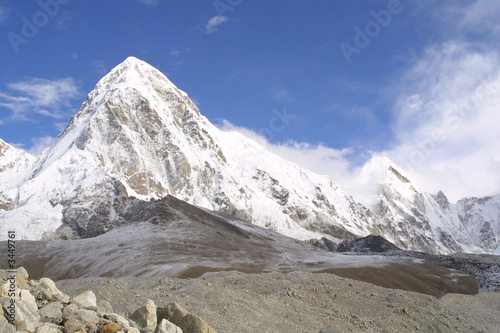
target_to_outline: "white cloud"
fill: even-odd
[[[352,151],[350,148],[340,150],[328,147],[322,144],[316,145],[298,142],[291,140],[284,143],[280,143],[274,144],[269,142],[266,137],[248,128],[233,125],[228,120],[223,120],[218,126],[222,131],[236,131],[257,142],[271,152],[304,168],[320,174],[328,176],[342,187],[347,190],[354,174],[358,172],[359,168],[353,165],[348,158]]]
[[[24,81],[8,84],[7,87],[13,92],[9,93],[5,92],[0,92],[0,106],[11,110],[11,118],[15,120],[30,120],[30,116],[34,113],[44,116],[51,117],[58,119],[65,117],[67,113],[65,110],[71,107],[71,100],[80,96],[80,92],[73,78],[67,78],[55,80],[50,80],[38,78],[31,78]]]
[[[228,18],[224,16],[213,16],[208,22],[205,28],[206,33],[210,34],[218,31],[218,26],[219,26],[229,20],[228,19]]]
[[[33,138],[31,139],[32,145],[29,149],[25,150],[31,155],[35,156],[39,155],[42,151],[50,145],[54,139],[54,137],[48,136],[43,136],[45,137]]]
[[[396,138],[387,151],[364,152],[364,156],[388,156],[405,169],[411,178],[425,191],[436,194],[440,189],[453,201],[472,196],[481,197],[500,193],[500,113],[498,109],[500,102],[500,53],[494,44],[473,40],[469,42],[463,38],[455,38],[442,43],[427,46],[402,75],[389,90],[395,92],[393,112],[395,121],[391,126]],[[235,129],[259,141],[271,151],[312,171],[329,176],[349,193],[356,196],[362,192],[353,184],[361,169],[352,162],[351,149],[339,150],[320,145],[292,142],[281,144],[271,144],[264,138],[249,130],[226,124],[223,128]]]
[[[497,108],[500,103],[500,58],[497,51],[486,46],[479,47],[476,43],[457,42],[451,41],[441,45],[429,47],[424,54],[405,75],[398,86],[404,87],[394,109],[397,120],[393,128],[399,139],[394,148],[385,153],[408,170],[423,188],[431,192],[442,190],[454,201],[466,196],[483,196],[500,193],[500,146],[499,133],[500,113]]]

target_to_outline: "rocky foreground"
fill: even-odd
[[[119,332],[134,333],[146,332],[165,333],[185,333],[189,332],[206,333],[216,333],[204,320],[182,308],[179,304],[172,302],[162,307],[157,307],[151,299],[144,301],[142,306],[124,316],[113,312],[112,304],[108,301],[102,299],[98,301],[96,296],[90,289],[72,298],[59,290],[53,281],[47,278],[43,278],[38,281],[29,279],[28,273],[23,267],[13,272],[0,270],[2,281],[6,281],[0,288],[1,295],[0,302],[0,333],[18,332],[49,333],[63,333],[90,332],[115,333]]]
[[[500,292],[486,292],[476,295],[448,294],[440,299],[424,294],[380,287],[375,285],[344,278],[332,274],[305,272],[247,274],[233,271],[212,273],[206,273],[196,279],[184,279],[165,277],[92,278],[60,280],[56,284],[49,279],[30,280],[27,271],[21,267],[15,275],[18,287],[14,295],[10,295],[10,273],[0,270],[2,280],[6,281],[1,288],[1,300],[3,316],[0,316],[0,333],[19,331],[41,333],[76,332],[134,333],[145,332],[225,332],[229,333],[262,332],[276,333],[305,332],[315,333],[344,332],[500,332]],[[9,323],[13,298],[15,303],[15,326]]]

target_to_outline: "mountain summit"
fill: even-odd
[[[0,154],[0,166],[9,165],[8,170],[17,170],[11,181],[0,183],[0,218],[5,221],[0,227],[17,230],[20,238],[37,239],[71,228],[72,236],[95,236],[112,228],[129,197],[145,200],[159,199],[171,195],[195,205],[223,213],[301,240],[326,237],[334,241],[379,233],[401,248],[432,252],[487,251],[499,241],[490,242],[486,249],[465,237],[468,229],[460,218],[433,220],[436,214],[448,215],[449,206],[443,205],[444,199],[423,194],[392,161],[373,162],[372,172],[388,176],[377,182],[372,201],[364,205],[356,201],[328,177],[315,174],[266,151],[261,145],[236,132],[223,132],[210,123],[191,100],[159,71],[143,61],[129,57],[98,82],[68,126],[36,160],[28,158],[19,151],[9,157]],[[427,216],[428,211],[433,215],[431,220]],[[0,180],[5,172],[0,169]]]

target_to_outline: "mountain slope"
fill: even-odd
[[[22,182],[34,159],[34,157],[19,149],[13,147],[0,139],[0,182],[2,190],[0,193],[0,210],[4,210],[8,209],[14,205],[15,195],[9,194],[15,192],[20,183]]]
[[[81,211],[112,205],[111,194],[132,196],[145,200],[161,198],[169,194],[197,205],[226,213],[299,239],[317,237],[316,230],[340,237],[353,237],[351,233],[366,234],[370,232],[371,214],[326,177],[307,171],[268,152],[258,144],[235,132],[222,132],[202,116],[186,94],[178,89],[161,73],[149,65],[135,58],[128,58],[100,81],[62,134],[35,161],[27,181],[21,185],[17,194],[20,198],[14,210],[7,211],[3,217],[8,221],[21,220],[22,237],[39,238],[42,232],[27,231],[27,227],[51,233],[64,219],[63,215],[74,207]],[[31,217],[41,213],[52,221],[45,224]]]
[[[378,232],[399,247],[406,249],[421,250],[430,253],[479,252],[491,252],[495,249],[492,244],[498,244],[498,220],[500,216],[500,211],[493,200],[488,208],[484,208],[490,215],[483,214],[483,209],[477,205],[485,200],[477,200],[472,202],[468,199],[463,199],[464,203],[451,204],[443,192],[432,195],[421,190],[400,167],[387,157],[375,156],[364,166],[356,181],[364,186],[367,192],[359,198],[379,219]],[[487,230],[483,230],[486,235],[482,238],[475,236],[485,223],[494,226]],[[484,217],[497,222],[483,222]],[[465,210],[472,213],[464,212],[464,206],[469,207]],[[470,216],[464,216],[468,214],[473,215],[475,220]],[[468,206],[464,202],[470,202]],[[486,242],[486,237],[490,243]]]
[[[259,144],[236,132],[223,132],[210,123],[187,96],[160,72],[143,61],[130,57],[99,81],[68,126],[45,151],[34,160],[22,152],[9,148],[10,155],[0,156],[0,166],[6,166],[0,176],[10,180],[0,183],[0,201],[1,237],[5,237],[7,229],[18,231],[18,238],[37,239],[44,237],[92,237],[112,229],[131,196],[146,201],[171,195],[195,205],[227,214],[298,239],[320,238],[326,236],[332,240],[349,239],[370,234],[382,235],[400,248],[436,253],[469,252],[492,252],[498,245],[498,227],[493,222],[496,210],[486,209],[492,214],[489,223],[491,231],[483,231],[490,236],[468,237],[481,218],[482,208],[478,210],[476,222],[470,221],[468,213],[475,209],[460,210],[460,218],[456,206],[449,204],[443,193],[433,196],[420,190],[399,167],[387,158],[375,158],[366,165],[356,182],[370,190],[368,195],[355,200],[329,178],[303,169],[267,151]]]
[[[456,205],[459,218],[469,231],[470,239],[476,244],[481,244],[483,249],[489,252],[500,255],[500,194],[492,197],[478,198],[465,198],[458,201]]]

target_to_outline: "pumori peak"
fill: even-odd
[[[87,237],[98,235],[117,225],[124,198],[133,197],[142,200],[160,199],[171,195],[195,205],[217,211],[301,240],[326,238],[334,241],[377,233],[404,249],[446,253],[460,251],[481,252],[484,241],[479,236],[472,242],[469,233],[474,229],[458,216],[455,206],[446,203],[444,194],[435,197],[421,191],[401,168],[388,158],[376,156],[364,166],[355,182],[367,189],[367,200],[356,200],[345,192],[331,179],[304,169],[271,153],[258,143],[236,132],[222,132],[202,115],[186,93],[175,86],[163,73],[137,58],[129,57],[100,80],[67,127],[36,160],[0,141],[0,150],[8,151],[10,155],[0,155],[0,181],[0,204],[0,233],[5,236],[7,230],[19,230],[19,238],[40,239],[70,227],[76,236]],[[492,229],[486,251],[494,251],[499,244],[495,241],[496,229]],[[468,208],[459,216],[468,216]]]

